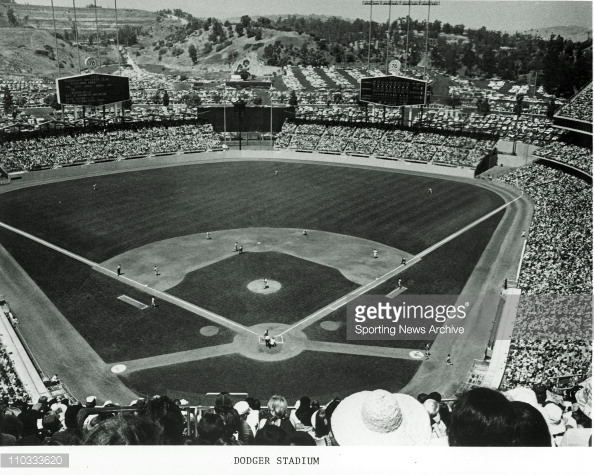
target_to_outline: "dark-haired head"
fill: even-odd
[[[23,429],[23,425],[19,418],[11,413],[2,415],[2,411],[0,409],[0,434],[6,434],[13,435],[17,440],[21,437]],[[3,416],[3,421],[1,420]]]
[[[269,446],[278,446],[283,445],[286,435],[285,431],[279,427],[275,425],[271,424],[267,424],[258,431],[255,437],[254,445]]]
[[[163,427],[163,442],[167,445],[181,445],[184,443],[183,438],[183,432],[185,424],[183,415],[179,407],[168,396],[158,396],[149,399],[144,407],[139,410],[139,415],[146,415]]]
[[[215,442],[225,434],[225,424],[222,416],[214,413],[208,413],[203,415],[198,424],[197,430],[198,432],[198,443],[201,445],[214,445]]]
[[[330,433],[331,429],[331,421],[332,415],[334,411],[340,402],[340,398],[336,398],[329,403],[326,407],[321,409],[315,413],[313,422],[315,430],[315,436],[318,438],[324,437]]]
[[[77,418],[78,412],[82,409],[82,405],[79,403],[71,405],[66,409],[64,418],[64,422],[67,429],[77,429]]]
[[[311,426],[311,417],[314,411],[314,410],[311,406],[311,401],[308,396],[304,396],[300,398],[298,410],[296,408],[295,415],[299,421],[303,424],[307,426]]]
[[[479,447],[512,446],[514,438],[514,426],[515,414],[510,402],[502,393],[486,388],[474,388],[463,394],[453,405],[453,410],[448,428],[449,446],[472,446]]]
[[[309,433],[301,431],[295,431],[286,437],[282,445],[289,446],[315,446],[317,445],[314,439]]]
[[[551,447],[551,438],[548,426],[543,416],[539,410],[527,403],[519,401],[512,401],[511,404],[515,414],[514,439],[514,446],[527,447]]]
[[[233,434],[239,430],[241,420],[239,415],[236,409],[232,408],[231,409],[225,408],[220,411],[219,414],[223,419],[225,426],[225,432],[224,437],[229,438],[233,438]]]
[[[542,405],[546,402],[547,394],[546,395],[547,387],[542,384],[534,384],[532,388],[535,393],[537,400],[538,404]]]
[[[37,421],[39,417],[39,412],[32,410],[21,412],[18,417],[23,424],[23,428],[22,433],[23,433],[23,437],[27,436],[36,435],[38,432]]]
[[[120,414],[98,424],[86,435],[82,445],[160,445],[163,443],[162,434],[162,427],[158,424],[146,417],[132,415]]]

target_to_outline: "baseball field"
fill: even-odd
[[[304,394],[325,398],[380,387],[396,391],[406,386],[423,362],[409,357],[410,351],[424,347],[421,341],[347,341],[343,298],[366,293],[385,295],[395,290],[399,279],[410,294],[459,294],[467,284],[506,211],[498,212],[465,232],[457,233],[504,204],[504,198],[487,188],[462,181],[369,168],[323,164],[248,160],[244,161],[196,164],[79,178],[15,190],[0,196],[0,221],[12,228],[0,227],[0,243],[63,317],[63,330],[59,321],[51,325],[50,333],[34,335],[35,319],[44,320],[44,315],[23,316],[28,339],[61,338],[64,352],[72,352],[72,361],[91,352],[100,364],[84,377],[99,380],[117,364],[121,381],[136,393],[153,394],[172,390],[199,393],[222,391],[248,392],[264,398],[277,391],[292,399]],[[277,339],[277,348],[266,349],[261,336],[267,328]],[[68,330],[81,335],[84,345],[69,346]],[[68,368],[58,368],[61,375],[68,375]],[[403,256],[411,263],[401,267]],[[52,355],[38,354],[40,361]]]

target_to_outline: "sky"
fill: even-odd
[[[493,1],[483,0],[441,0],[440,6],[431,6],[430,21],[439,20],[453,24],[463,24],[474,29],[485,25],[488,29],[507,31],[521,31],[556,26],[576,26],[592,28],[592,1],[536,1],[502,0]],[[127,8],[154,10],[179,8],[198,17],[215,17],[219,18],[238,17],[245,14],[252,16],[299,14],[314,14],[369,19],[371,7],[362,5],[362,0],[169,0],[117,0],[118,9]],[[374,6],[373,11],[373,20],[378,22],[387,21],[389,6]],[[427,19],[428,7],[412,6],[410,16],[420,19]],[[407,15],[408,6],[392,6],[392,18]],[[50,0],[17,0],[17,3],[42,4],[50,5]],[[113,8],[114,0],[97,0],[97,5],[106,8]],[[54,6],[72,6],[72,0],[54,0]],[[84,7],[94,0],[75,0],[77,6]]]

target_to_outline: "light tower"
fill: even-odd
[[[425,60],[425,78],[427,74],[428,35],[430,10],[431,5],[435,6],[440,5],[440,1],[434,0],[363,0],[361,4],[370,6],[369,42],[368,65],[368,73],[370,69],[370,60],[371,30],[373,6],[389,5],[389,11],[386,49],[386,74],[389,74],[388,68],[389,62],[389,45],[391,37],[391,9],[392,5],[399,6],[404,6],[408,5],[407,26],[407,33],[405,51],[405,71],[408,66],[408,53],[409,33],[410,11],[411,6],[428,6],[428,12],[426,29]]]

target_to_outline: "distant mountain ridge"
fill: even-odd
[[[532,29],[524,31],[524,33],[541,37],[545,39],[549,38],[551,35],[560,36],[566,39],[570,39],[575,42],[578,41],[585,41],[592,37],[592,29],[578,26],[551,26],[551,27]]]

